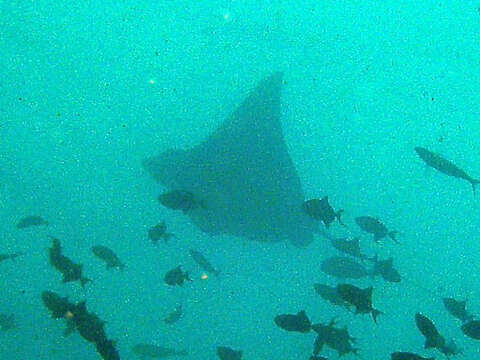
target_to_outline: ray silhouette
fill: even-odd
[[[167,150],[157,156],[145,159],[143,165],[153,178],[170,190],[180,190],[190,192],[204,204],[186,212],[196,226],[210,235],[228,234],[252,240],[269,242],[287,240],[298,246],[306,246],[312,241],[315,222],[302,211],[304,196],[299,176],[289,155],[284,139],[281,124],[281,103],[282,73],[275,73],[259,83],[239,106],[224,122],[221,126],[201,143],[188,150]]]

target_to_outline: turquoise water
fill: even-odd
[[[274,315],[305,310],[313,322],[327,322],[335,315],[356,339],[363,359],[387,359],[392,351],[411,351],[441,359],[441,354],[423,350],[423,338],[415,326],[414,313],[421,312],[432,318],[446,339],[454,338],[468,360],[478,357],[479,344],[461,334],[460,323],[445,312],[440,296],[468,298],[470,312],[480,314],[479,281],[479,195],[474,197],[469,183],[426,170],[412,148],[422,145],[449,158],[476,178],[480,177],[479,149],[480,15],[475,1],[433,1],[308,1],[303,3],[243,1],[212,2],[162,1],[97,2],[3,1],[0,5],[0,253],[25,252],[25,257],[0,263],[1,284],[0,313],[15,313],[17,329],[0,333],[0,359],[98,359],[94,347],[76,334],[63,338],[64,322],[52,320],[39,295],[45,290],[55,291],[75,301],[86,299],[89,308],[105,320],[108,337],[115,339],[122,359],[135,359],[130,348],[140,342],[188,350],[192,359],[216,359],[215,346],[224,345],[243,350],[245,359],[309,359],[315,335],[283,332],[273,324]],[[202,233],[183,214],[160,208],[156,199],[161,189],[141,168],[142,159],[170,148],[183,148],[195,145],[214,130],[260,79],[275,71],[284,71],[286,83],[282,95],[282,121],[286,141],[308,198],[328,195],[334,207],[344,208],[348,230],[336,225],[330,230],[335,236],[360,235],[363,251],[392,257],[404,279],[400,285],[367,279],[355,282],[359,287],[374,286],[374,305],[385,313],[376,326],[369,316],[353,315],[322,300],[313,290],[313,282],[336,283],[319,271],[321,260],[335,253],[321,236],[305,249],[294,248],[288,243],[245,242],[228,236],[211,237]],[[61,284],[61,275],[48,263],[49,234],[60,238],[66,255],[83,264],[85,275],[95,281],[83,290],[77,283]],[[388,241],[378,245],[355,226],[354,217],[362,215],[378,216],[392,229],[401,231],[400,246]],[[125,272],[109,271],[89,250],[97,243],[111,247],[127,265]],[[188,248],[199,249],[223,274],[217,279],[199,280],[202,273],[188,255]],[[182,263],[196,281],[179,288],[168,288],[163,282],[164,273]],[[148,229],[164,218],[178,238],[155,247],[146,236]],[[14,226],[21,217],[33,214],[42,215],[51,225],[19,231]],[[184,315],[174,326],[161,321],[179,303],[183,303]],[[326,349],[322,354],[335,359],[336,354]]]

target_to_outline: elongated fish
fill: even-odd
[[[42,217],[34,215],[30,215],[32,216],[27,216],[21,219],[20,220],[15,226],[19,229],[23,229],[34,226],[47,225],[48,225],[48,222],[43,219]]]
[[[322,261],[321,266],[321,271],[331,276],[341,279],[358,279],[372,275],[372,272],[364,266],[353,259],[348,257],[343,257],[335,256],[326,259]]]
[[[125,266],[120,260],[114,251],[109,248],[104,246],[98,245],[94,245],[91,249],[94,255],[106,263],[106,267],[107,269],[114,268],[118,268],[122,271],[124,270]]]
[[[480,183],[480,180],[473,178],[469,175],[463,170],[450,161],[438,154],[430,151],[422,147],[415,147],[415,150],[421,159],[429,166],[436,169],[442,173],[446,174],[446,175],[458,178],[463,179],[471,183],[473,191],[475,195],[475,186]]]
[[[201,268],[207,272],[211,273],[218,277],[219,273],[219,271],[213,267],[203,254],[195,250],[191,249],[189,251],[193,259]]]
[[[25,253],[17,252],[16,253],[2,254],[0,254],[0,262],[2,262],[6,260],[11,259],[13,260],[18,257],[21,256],[25,255]]]

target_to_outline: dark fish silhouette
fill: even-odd
[[[311,322],[307,316],[305,311],[299,311],[296,315],[292,314],[286,314],[278,315],[273,319],[276,325],[284,330],[289,331],[295,332],[306,333],[310,331],[311,327]]]
[[[51,312],[52,318],[56,319],[67,318],[69,313],[74,309],[74,305],[68,301],[68,297],[60,297],[57,293],[50,291],[44,291],[41,295],[43,303],[47,309]]]
[[[474,316],[468,313],[466,309],[466,300],[462,301],[459,301],[453,298],[443,298],[442,300],[445,307],[448,312],[453,316],[457,318],[463,322],[464,323],[473,320]]]
[[[350,284],[340,284],[336,286],[340,297],[348,303],[352,305],[356,308],[355,313],[358,314],[365,314],[370,313],[375,323],[377,323],[377,316],[384,313],[374,308],[373,307],[372,300],[373,288],[369,287],[365,289],[362,289]]]
[[[187,356],[188,352],[185,350],[178,350],[151,344],[138,344],[132,347],[132,352],[137,355],[140,359],[155,358],[161,358],[177,356]]]
[[[219,271],[213,267],[203,254],[195,250],[191,249],[190,248],[189,252],[192,258],[201,268],[207,272],[211,273],[218,277],[219,273]]]
[[[350,240],[347,238],[331,238],[330,240],[333,247],[342,253],[347,254],[362,260],[369,259],[368,257],[361,253],[359,241],[359,236]]]
[[[118,268],[122,271],[124,270],[125,266],[119,259],[115,253],[109,248],[104,246],[96,245],[98,246],[93,246],[91,249],[94,255],[106,263],[106,265],[107,269],[114,268]]]
[[[104,360],[120,360],[120,356],[115,346],[115,341],[105,338],[96,342],[95,345],[97,351]]]
[[[441,349],[446,345],[445,339],[438,331],[434,324],[430,319],[423,315],[419,313],[415,314],[415,319],[417,327],[425,338],[426,339],[425,343],[424,348],[428,349],[429,348],[434,348]]]
[[[17,223],[16,227],[19,229],[23,229],[34,226],[47,225],[48,225],[48,222],[43,219],[42,217],[38,216],[28,216],[23,218]]]
[[[14,314],[10,314],[0,313],[0,331],[4,331],[3,332],[14,329],[18,326],[16,326],[15,318]]]
[[[472,320],[462,325],[461,329],[464,334],[469,337],[478,340],[480,340],[480,321],[478,320]]]
[[[187,213],[193,210],[201,208],[205,208],[203,202],[199,201],[195,198],[194,194],[188,191],[180,190],[174,190],[161,194],[158,198],[159,202],[164,206],[172,210],[179,210],[186,214]]]
[[[395,237],[395,235],[399,232],[395,231],[389,231],[387,227],[378,219],[373,217],[367,216],[363,216],[361,217],[357,217],[355,220],[358,226],[363,230],[374,235],[374,241],[377,242],[382,239],[388,236],[395,242],[398,243]]]
[[[415,147],[415,150],[422,160],[429,166],[449,176],[450,176],[466,180],[471,184],[473,192],[475,193],[476,185],[480,183],[480,180],[473,178],[469,175],[463,170],[450,161],[438,154],[430,151],[422,147]]]
[[[397,270],[393,266],[393,259],[392,257],[386,260],[379,260],[377,254],[372,260],[374,264],[372,276],[380,275],[385,281],[397,283],[401,281],[401,277]]]
[[[18,253],[4,254],[0,254],[0,263],[6,260],[11,259],[13,260],[14,259],[20,256],[22,256],[26,254],[24,253],[16,252]]]
[[[176,306],[175,309],[164,318],[164,322],[168,324],[172,324],[178,321],[181,317],[183,313],[182,310],[182,305],[180,304]]]
[[[65,319],[67,327],[64,332],[64,335],[67,336],[75,331],[75,325],[72,320],[73,312],[72,312],[75,308],[74,304],[68,301],[68,297],[60,297],[57,293],[49,291],[44,291],[41,295],[44,306],[50,311],[52,318],[57,319]]]
[[[324,284],[314,284],[314,288],[317,293],[318,294],[325,300],[336,306],[340,306],[348,308],[349,304],[339,296],[338,292],[336,287],[332,287]]]
[[[391,360],[434,360],[436,359],[432,357],[430,358],[426,358],[421,356],[414,353],[408,352],[395,352],[391,354]]]
[[[242,351],[240,350],[234,350],[228,347],[221,346],[217,346],[217,356],[218,356],[220,360],[241,360],[242,358]]]
[[[67,297],[62,297],[55,293],[50,291],[44,291],[42,294],[42,300],[54,319],[59,319],[64,318],[67,322],[67,329],[64,335],[67,335],[76,329],[80,336],[88,342],[94,343],[96,350],[104,360],[120,360],[120,357],[115,347],[115,343],[108,339],[104,328],[105,322],[95,314],[88,311],[85,300],[77,304],[69,302]]]
[[[326,345],[334,350],[338,351],[338,356],[341,357],[349,353],[358,354],[359,349],[352,347],[355,340],[349,333],[348,329],[346,327],[340,328],[336,327],[333,319],[329,324],[325,325],[320,323],[312,325],[312,329],[318,334],[314,344],[313,355],[317,356],[323,348],[324,345]]]
[[[325,259],[321,264],[321,271],[331,276],[342,279],[350,278],[351,279],[359,279],[371,275],[371,271],[370,271],[364,266],[351,258],[347,257],[336,257],[338,256]]]
[[[148,235],[150,239],[151,239],[153,243],[157,244],[159,240],[163,240],[167,243],[170,238],[175,237],[176,237],[173,233],[168,233],[167,230],[166,222],[162,220],[162,222],[156,225],[148,230]]]
[[[325,198],[319,199],[314,199],[308,200],[303,203],[303,210],[311,217],[316,220],[323,222],[327,229],[333,221],[337,219],[340,223],[345,226],[341,220],[341,215],[344,211],[342,210],[335,211],[328,201],[328,196],[323,197]]]
[[[95,343],[103,341],[107,338],[104,326],[105,322],[99,318],[96,314],[88,311],[86,306],[86,302],[82,301],[81,303],[75,304],[71,311],[73,315],[72,314],[72,319],[79,333],[86,341]]]
[[[173,286],[177,285],[181,286],[183,285],[185,281],[192,281],[189,276],[188,272],[183,272],[180,265],[177,267],[169,271],[165,274],[164,281],[167,285]]]
[[[169,190],[187,190],[195,195],[195,199],[206,199],[207,207],[185,213],[199,229],[210,235],[229,235],[255,241],[274,242],[289,240],[297,246],[305,246],[312,242],[318,224],[302,210],[301,205],[305,199],[300,179],[288,151],[283,135],[281,121],[281,91],[283,84],[283,73],[274,73],[263,80],[210,136],[196,146],[186,150],[167,150],[156,156],[143,160],[143,166],[152,176]]]
[[[72,312],[72,319],[78,332],[86,341],[94,343],[97,351],[101,355],[104,360],[119,360],[120,357],[115,347],[114,342],[108,339],[104,328],[105,322],[99,318],[96,314],[88,311],[86,306],[86,302],[84,301],[75,305],[71,312]]]
[[[80,281],[82,287],[84,287],[86,283],[91,282],[91,280],[82,276],[83,265],[75,263],[67,257],[62,254],[62,250],[60,242],[58,239],[51,237],[53,242],[52,247],[48,249],[50,264],[60,272],[62,273],[63,277],[63,282]]]

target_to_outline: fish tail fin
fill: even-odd
[[[379,315],[383,315],[385,314],[381,311],[376,309],[372,309],[372,317],[376,325],[377,323],[377,318]]]
[[[396,235],[400,232],[396,231],[390,231],[388,234],[388,235],[395,243],[399,244],[398,240],[396,239]]]

